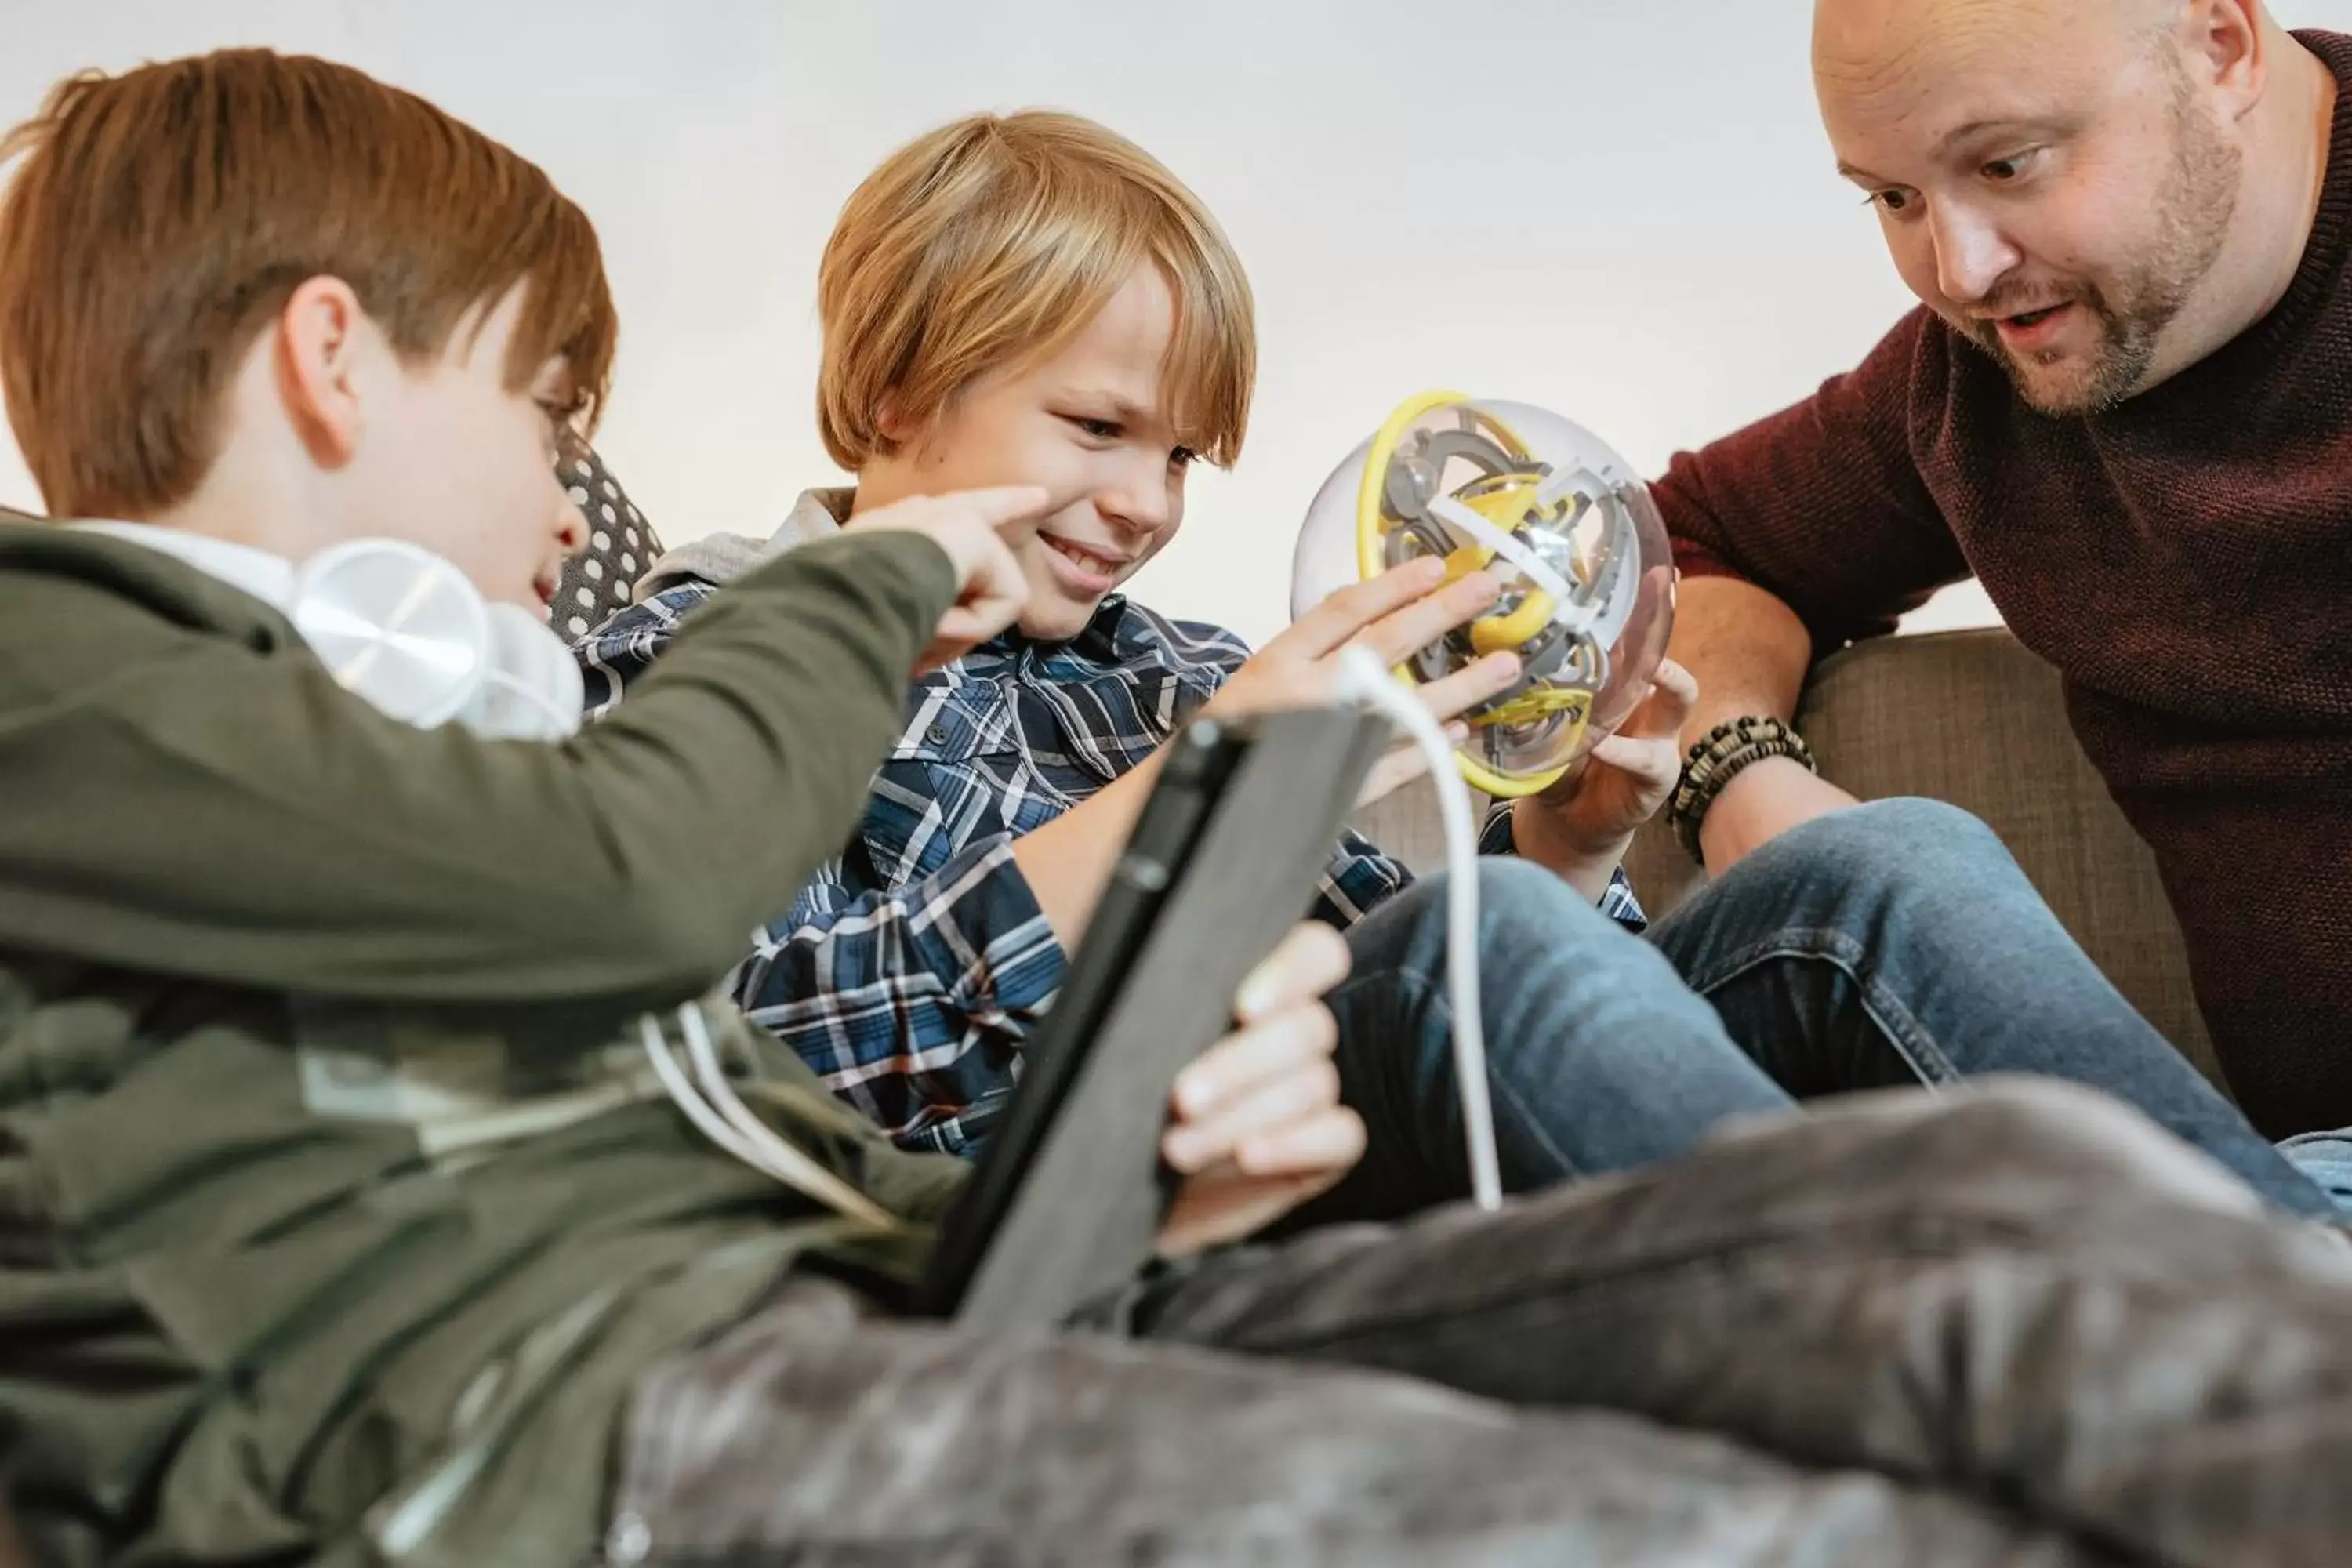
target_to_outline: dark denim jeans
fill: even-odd
[[[1352,1226],[1223,1255],[1142,1287],[1106,1321],[1126,1331],[1000,1339],[887,1321],[843,1287],[802,1279],[734,1332],[649,1374],[623,1432],[606,1556],[614,1563],[1475,1563],[1955,1568],[1962,1564],[2336,1564],[2352,1521],[2352,1255],[2317,1227],[2270,1217],[2243,1184],[2113,1100],[2050,1080],[1996,1079],[1938,1095],[1885,1091],[1731,1131],[1682,1159],[1559,1186],[1486,1215],[1456,1205],[1399,1227]]]
[[[1808,823],[1764,847],[1640,940],[1602,917],[1547,871],[1507,859],[1482,863],[1481,993],[1504,1177],[1513,1192],[1678,1156],[1726,1117],[1862,1089],[1951,1083],[1981,1074],[2022,1073],[2069,1079],[2115,1096],[2224,1165],[2282,1210],[2332,1215],[2329,1198],[2292,1165],[2109,984],[2055,920],[1995,837],[1970,816],[1935,802],[1878,802]],[[1469,1190],[1451,1048],[1443,882],[1433,879],[1393,899],[1350,932],[1356,971],[1334,994],[1344,1093],[1370,1126],[1370,1153],[1357,1173],[1286,1227],[1409,1215]]]

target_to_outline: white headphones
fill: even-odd
[[[61,526],[121,539],[167,555],[275,607],[287,616],[341,686],[391,717],[428,730],[454,721],[484,738],[550,741],[568,737],[580,728],[583,680],[567,647],[538,616],[517,605],[488,603],[454,563],[414,543],[383,537],[351,541],[318,552],[298,565],[280,555],[240,543],[150,524],[100,520],[68,522]]]
[[[286,614],[340,684],[388,715],[425,729],[454,721],[484,737],[547,741],[576,732],[583,705],[583,680],[569,649],[542,622],[520,606],[487,601],[454,563],[412,542],[371,538],[333,546],[295,569]]]

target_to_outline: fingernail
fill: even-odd
[[[1162,1159],[1171,1166],[1181,1173],[1189,1173],[1196,1162],[1195,1152],[1196,1138],[1185,1130],[1179,1129],[1171,1131],[1163,1138],[1161,1151]]]
[[[1234,1005],[1237,1016],[1245,1022],[1275,1005],[1277,1000],[1277,976],[1273,957],[1269,957],[1250,972],[1236,990]]]
[[[1272,975],[1263,971],[1256,971],[1245,979],[1235,994],[1235,1016],[1244,1022],[1253,1019],[1274,1004]]]

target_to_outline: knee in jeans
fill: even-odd
[[[1990,863],[2012,869],[2014,863],[1996,835],[1974,815],[1947,803],[1919,797],[1899,797],[1871,802],[1806,823],[1788,835],[1789,848],[1813,862],[1826,863],[1843,875],[1890,879],[1921,879],[1942,886],[1960,866],[1980,869]]]
[[[1495,856],[1479,861],[1476,946],[1480,970],[1489,976],[1533,969],[1602,944],[1631,940],[1612,921],[1551,872],[1531,863]],[[1446,877],[1432,877],[1414,883],[1349,933],[1361,970],[1371,965],[1400,963],[1438,973],[1450,952],[1450,882]]]
[[[1479,891],[1482,933],[1497,928],[1546,931],[1557,936],[1615,929],[1615,923],[1557,875],[1531,862],[1503,857],[1487,857],[1479,861]]]

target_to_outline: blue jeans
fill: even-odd
[[[2069,1079],[2122,1100],[2236,1173],[2275,1206],[2297,1213],[2332,1214],[2331,1203],[2125,1000],[2067,935],[1993,835],[1969,815],[1936,803],[1899,799],[1862,805],[1797,827],[1753,854],[1641,939],[1609,921],[1547,870],[1507,859],[1482,864],[1481,995],[1504,1181],[1514,1192],[1677,1157],[1728,1115],[1787,1110],[1801,1100],[1877,1087],[1948,1083],[1997,1071]],[[1405,891],[1350,931],[1356,971],[1329,998],[1339,1025],[1342,1092],[1371,1130],[1368,1157],[1345,1183],[1297,1215],[1297,1225],[1399,1216],[1466,1194],[1467,1170],[1451,1054],[1443,884],[1433,879]]]

